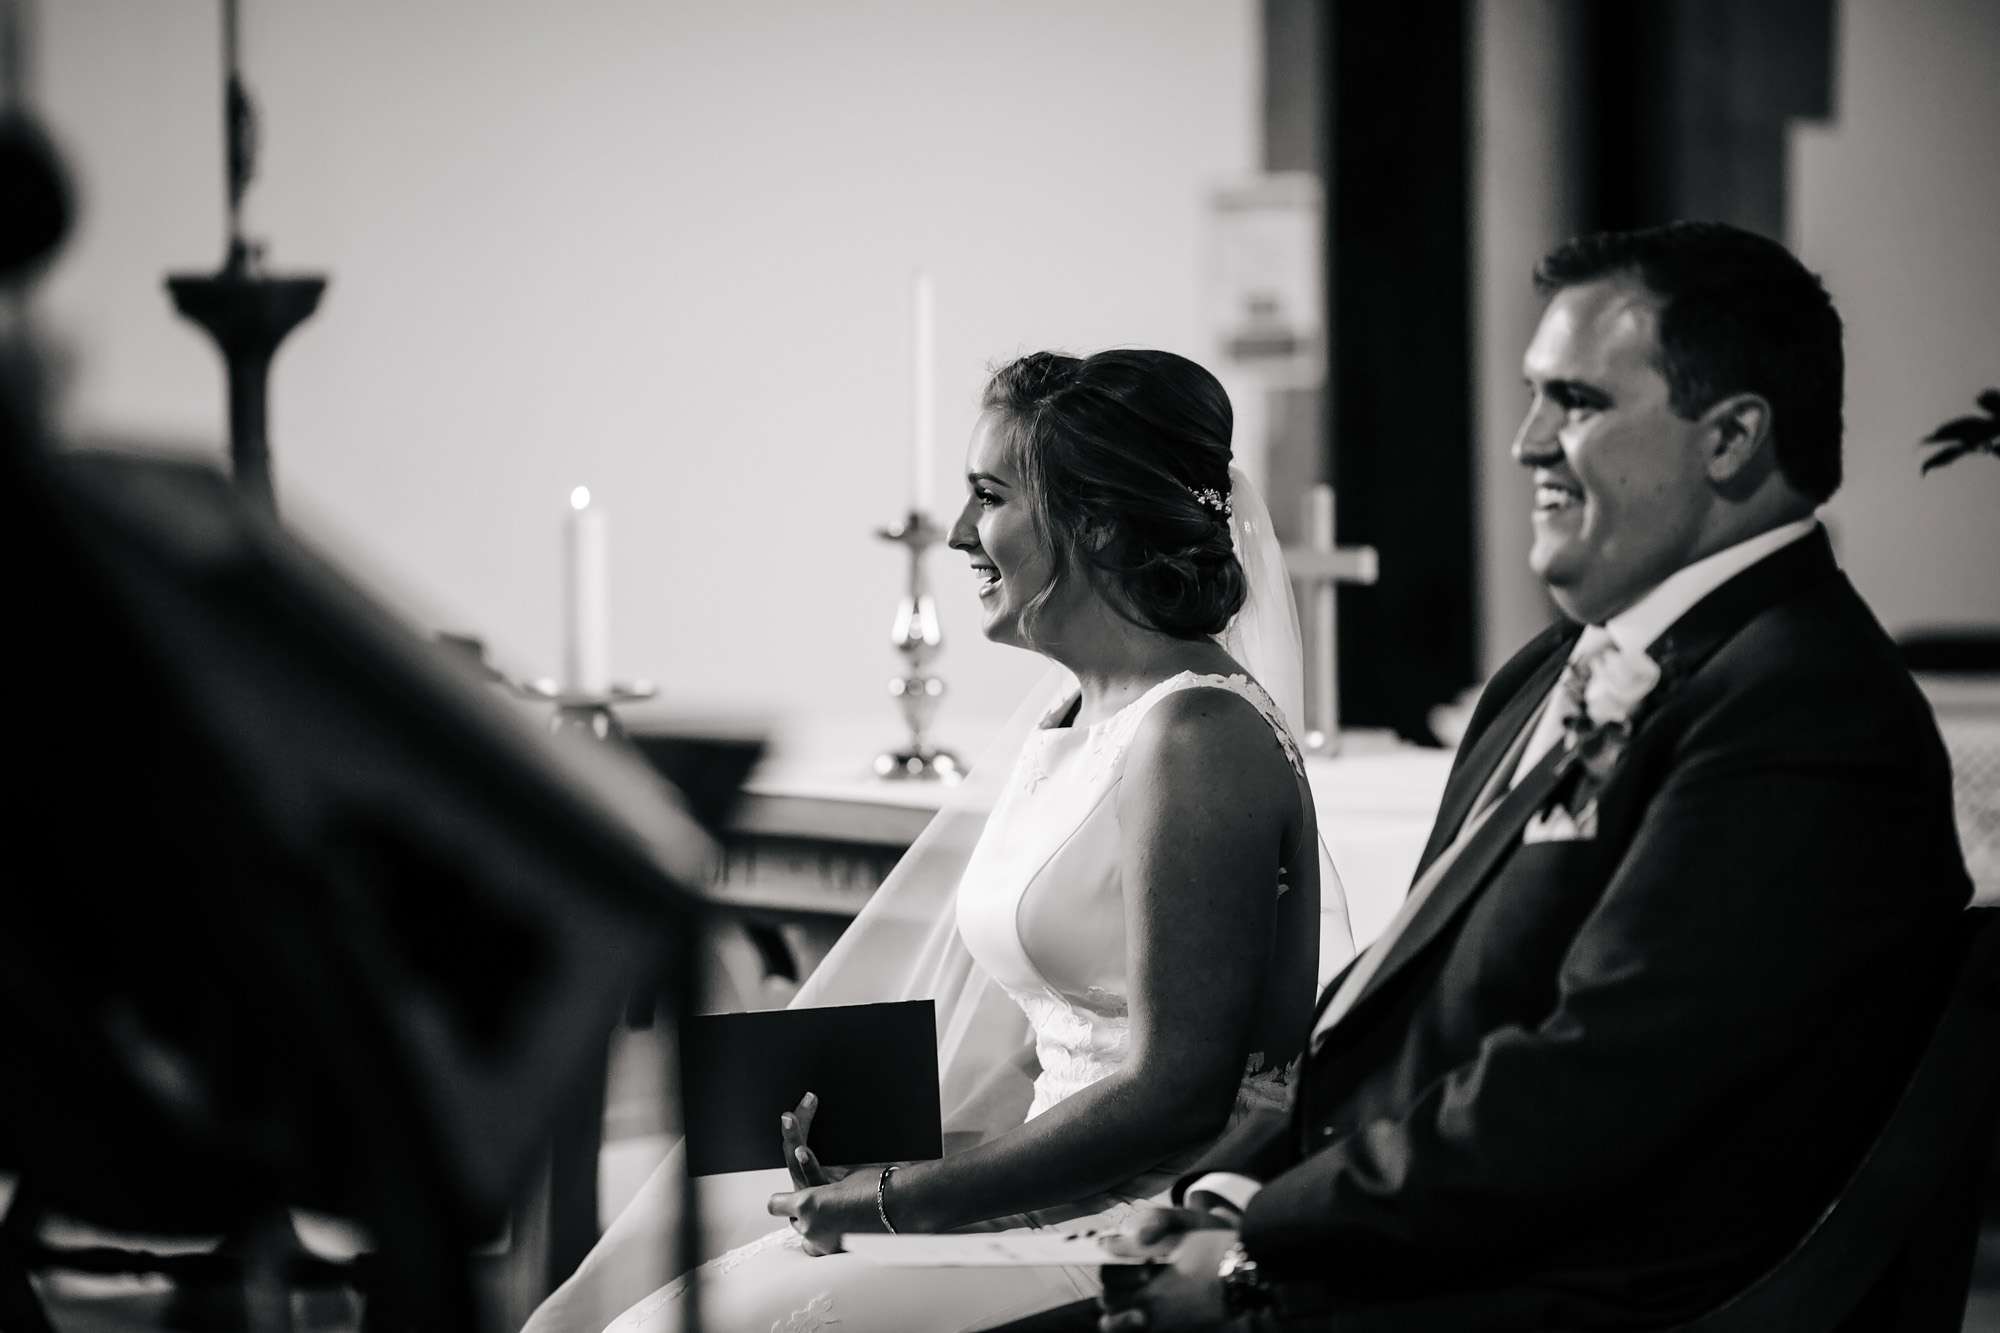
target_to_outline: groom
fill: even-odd
[[[1886,635],[1839,570],[1814,512],[1840,482],[1841,322],[1819,282],[1778,244],[1714,223],[1572,240],[1544,259],[1535,276],[1550,302],[1523,360],[1530,401],[1511,453],[1533,476],[1531,564],[1566,617],[1500,668],[1478,702],[1404,911],[1323,997],[1292,1112],[1242,1123],[1180,1184],[1177,1208],[1141,1223],[1151,1236],[1195,1227],[1172,1266],[1147,1279],[1109,1268],[1104,1329],[1214,1327],[1246,1309],[1255,1328],[1604,1328],[1666,1325],[1712,1307],[1775,1260],[1829,1200],[1883,1118],[1937,1011],[1950,931],[1970,892],[1952,822],[1948,764],[1931,715]]]

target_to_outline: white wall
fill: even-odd
[[[1971,413],[1975,392],[2000,383],[2000,137],[2000,7],[1987,0],[1847,0],[1840,13],[1835,115],[1829,125],[1800,128],[1794,137],[1792,193],[1795,245],[1807,263],[1822,273],[1847,321],[1847,482],[1828,512],[1844,566],[1891,632],[1938,625],[2000,624],[2000,459],[1968,458],[1922,478],[1915,442],[1946,417]]]
[[[304,5],[252,2],[243,16],[244,58],[266,141],[249,215],[276,268],[330,273],[323,307],[282,349],[273,373],[271,429],[281,504],[396,585],[431,625],[484,634],[504,664],[532,674],[559,666],[558,527],[569,487],[587,482],[612,514],[613,673],[657,678],[671,699],[782,714],[856,716],[892,740],[887,629],[901,575],[895,552],[868,534],[903,508],[909,431],[908,279],[919,262],[937,279],[940,475],[955,478],[987,362],[1041,346],[1159,345],[1196,355],[1204,191],[1258,162],[1256,5],[1250,0],[1050,0],[1004,3],[658,0],[364,0]],[[61,0],[38,11],[38,101],[81,180],[84,220],[39,305],[48,329],[73,346],[72,428],[166,433],[220,451],[224,409],[220,365],[202,335],[171,312],[161,275],[216,267],[222,244],[218,5]],[[1010,705],[1034,663],[978,639],[975,602],[956,556],[934,557],[947,636],[942,738]]]

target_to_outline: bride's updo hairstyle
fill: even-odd
[[[1081,359],[1043,351],[1013,361],[992,374],[981,407],[998,413],[1037,531],[1054,557],[1054,575],[1023,608],[1022,626],[1032,640],[1032,624],[1061,580],[1080,568],[1095,573],[1110,605],[1130,620],[1180,639],[1218,635],[1246,601],[1247,579],[1233,549],[1227,513],[1233,413],[1227,394],[1212,374],[1188,359],[1161,350],[1111,350]]]

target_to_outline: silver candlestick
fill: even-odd
[[[944,533],[921,512],[913,509],[900,526],[877,530],[877,537],[906,546],[910,560],[906,594],[899,600],[890,642],[908,663],[903,673],[890,679],[887,690],[898,702],[911,735],[907,747],[878,754],[874,762],[876,774],[886,779],[958,782],[964,770],[956,754],[929,744],[929,726],[946,690],[944,680],[926,669],[942,648],[942,633],[934,601],[928,589],[923,560],[928,548],[944,539]]]
[[[515,697],[553,705],[548,724],[551,733],[561,735],[578,734],[602,741],[625,738],[625,730],[613,710],[613,706],[648,701],[657,695],[657,687],[649,680],[610,683],[603,691],[584,691],[562,687],[554,678],[517,679],[491,664],[486,658],[484,641],[480,637],[462,632],[440,631],[436,640],[485,679]]]
[[[603,693],[562,689],[552,678],[538,678],[516,686],[517,692],[526,697],[551,703],[554,707],[549,723],[550,732],[558,735],[575,734],[606,741],[624,737],[624,728],[612,710],[613,705],[641,702],[656,697],[656,687],[650,681],[614,682]]]

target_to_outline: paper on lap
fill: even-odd
[[[1051,1266],[1095,1267],[1100,1265],[1158,1263],[1170,1260],[1176,1243],[1153,1247],[1140,1254],[1115,1252],[1107,1246],[1117,1233],[1049,1231],[916,1235],[855,1234],[842,1238],[843,1249],[874,1263],[890,1266],[939,1267],[1018,1267]]]

